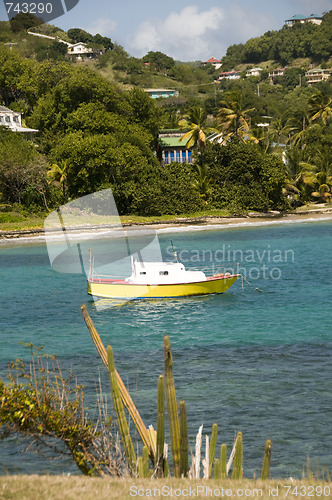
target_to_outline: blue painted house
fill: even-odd
[[[144,90],[150,97],[154,99],[159,98],[178,97],[179,96],[179,92],[173,89],[144,89]]]
[[[186,144],[187,141],[183,141],[182,138],[186,131],[184,130],[172,130],[161,130],[159,134],[159,150],[161,154],[161,161],[162,165],[169,164],[173,162],[184,163],[191,164],[193,160],[192,157],[192,152],[191,148],[187,149]]]

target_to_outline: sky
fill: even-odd
[[[213,56],[220,59],[224,56],[229,45],[246,41],[250,38],[262,35],[265,31],[282,29],[285,20],[296,14],[309,15],[313,13],[319,15],[332,9],[332,0],[166,0],[80,0],[75,8],[51,22],[66,31],[71,28],[81,28],[93,34],[99,33],[122,45],[129,54],[140,58],[150,51],[160,51],[178,60],[185,61],[206,60]],[[7,20],[3,4],[1,2],[0,19]]]

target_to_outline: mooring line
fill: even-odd
[[[240,275],[242,279],[242,291],[244,291],[244,286],[243,282],[246,281],[247,284],[255,290],[259,292],[260,293],[273,293],[271,292],[265,292],[262,290],[258,288],[253,286],[241,273]]]

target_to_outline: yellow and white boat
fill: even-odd
[[[102,277],[97,275],[92,271],[89,276],[88,281],[88,293],[96,297],[109,298],[123,298],[127,299],[148,298],[166,298],[213,294],[218,294],[226,292],[237,279],[240,275],[227,273],[210,276],[206,276],[203,271],[186,270],[183,264],[178,262],[142,262],[132,259],[132,272],[131,276],[125,279],[114,279],[110,277]]]

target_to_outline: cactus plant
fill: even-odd
[[[114,404],[114,408],[116,413],[118,422],[119,430],[123,443],[129,468],[134,469],[136,465],[136,458],[134,449],[130,435],[122,401],[115,371],[112,347],[109,345],[107,349],[108,362],[110,379]]]
[[[174,468],[174,474],[178,479],[180,476],[180,428],[178,411],[174,381],[173,370],[172,368],[173,362],[169,338],[166,334],[164,337],[164,351],[165,371],[166,393],[167,406],[168,414],[172,456]]]
[[[261,479],[264,480],[268,479],[269,476],[270,462],[272,447],[272,445],[271,440],[267,439],[265,445],[265,452],[264,457],[261,474]]]
[[[164,461],[164,477],[166,478],[170,477],[169,466],[168,461],[169,460],[165,458]]]
[[[138,460],[138,477],[140,478],[144,478],[144,470],[143,461],[143,457],[139,457]]]
[[[122,380],[116,369],[115,372],[122,400],[128,411],[140,435],[144,445],[148,447],[149,454],[154,461],[153,447],[148,431]],[[88,328],[92,339],[103,362],[107,369],[109,368],[108,363],[108,359],[106,350],[96,329],[88,313],[86,306],[82,303],[81,309],[83,317]]]
[[[243,475],[243,437],[241,432],[238,432],[236,442],[234,461],[232,475],[232,479],[241,479]]]
[[[221,448],[220,461],[221,475],[221,479],[224,480],[227,478],[227,448],[226,444],[222,444]]]
[[[145,446],[143,446],[142,455],[143,453],[143,474],[145,478],[149,477],[149,457],[148,448]]]
[[[169,338],[165,334],[164,343],[165,378],[161,374],[158,385],[157,420],[157,433],[151,425],[148,430],[145,426],[119,374],[115,368],[112,349],[109,345],[106,350],[83,303],[81,310],[92,339],[104,364],[108,369],[111,382],[114,406],[118,421],[119,429],[127,459],[129,469],[136,472],[136,465],[139,477],[159,476],[170,477],[167,456],[167,446],[164,442],[165,422],[164,391],[166,395],[174,472],[174,477],[188,476],[188,436],[186,410],[184,401],[180,401],[180,421],[177,404],[173,372],[173,362]],[[232,479],[241,479],[243,475],[243,437],[241,431],[237,435],[228,463],[226,443],[221,446],[220,459],[215,459],[214,470],[214,478],[223,480],[227,478],[234,459]],[[206,478],[212,476],[217,438],[217,424],[213,424],[210,445],[207,439],[204,474]],[[130,435],[123,405],[125,405],[143,441],[143,457],[139,457],[137,463],[133,445]],[[200,475],[200,464],[202,433],[203,426],[201,426],[196,439],[195,456],[188,477],[199,479]],[[271,440],[266,440],[265,451],[261,475],[261,479],[267,479],[269,475],[270,460],[272,447]],[[149,458],[154,462],[155,471],[149,469]]]
[[[214,423],[212,427],[212,431],[210,443],[209,454],[209,477],[213,476],[212,475],[213,464],[215,456],[216,445],[217,441],[217,436],[218,428],[216,423]]]
[[[220,460],[217,458],[216,458],[214,466],[214,479],[221,479],[221,471]]]
[[[155,467],[157,468],[157,475],[162,475],[163,470],[164,450],[164,445],[165,423],[164,400],[165,396],[164,387],[164,376],[160,374],[158,384],[157,407],[157,435]]]
[[[187,477],[188,473],[188,435],[187,420],[186,407],[185,402],[181,400],[180,403],[180,477]]]

